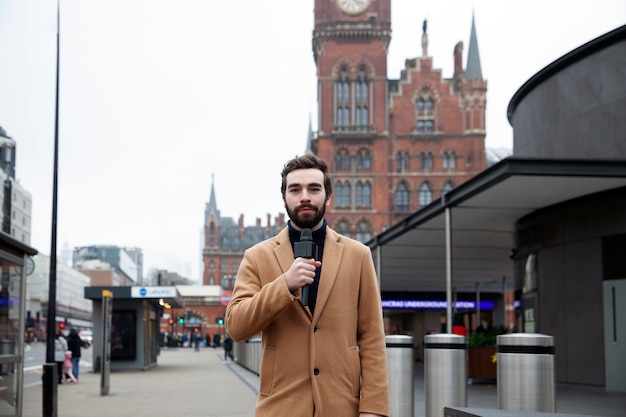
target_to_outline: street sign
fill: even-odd
[[[232,291],[224,291],[221,296],[221,301],[222,305],[227,306],[230,301],[232,297]]]

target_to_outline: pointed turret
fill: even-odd
[[[210,195],[209,201],[206,205],[205,212],[205,225],[207,224],[212,213],[219,222],[220,216],[217,207],[215,192],[214,187],[214,174],[212,174],[212,179]]]
[[[474,15],[472,15],[472,22],[469,46],[468,50],[467,67],[464,75],[466,79],[471,79],[482,80],[482,73],[479,53],[477,37],[476,33]]]

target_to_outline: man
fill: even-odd
[[[386,353],[380,295],[370,250],[363,244],[338,234],[328,226],[324,217],[326,208],[330,203],[332,189],[325,162],[313,155],[309,154],[288,161],[282,172],[282,197],[290,220],[287,227],[277,235],[247,250],[239,268],[232,299],[226,311],[227,329],[234,340],[244,341],[262,332],[263,353],[260,370],[260,388],[255,417],[273,416],[356,417],[388,416],[388,387],[386,367]],[[318,250],[317,259],[295,258],[293,247],[303,228],[310,228]],[[302,288],[309,284],[308,306],[302,306]]]

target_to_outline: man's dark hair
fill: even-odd
[[[286,178],[288,174],[297,169],[307,169],[311,168],[318,169],[324,173],[324,186],[327,200],[332,193],[332,186],[330,178],[328,174],[328,169],[327,164],[312,153],[309,153],[292,159],[285,164],[281,174],[282,179],[281,192],[284,199],[286,191]]]

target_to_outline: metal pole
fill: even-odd
[[[504,326],[508,328],[507,318],[507,304],[506,283],[506,278],[504,275],[502,278],[502,290],[503,310],[503,322]]]
[[[474,328],[474,329],[478,327],[480,325],[481,321],[481,317],[480,296],[480,283],[476,283],[476,322]]]
[[[55,113],[55,125],[53,171],[52,210],[51,243],[49,273],[49,286],[47,320],[46,351],[46,360],[47,364],[44,365],[43,390],[42,397],[43,403],[42,405],[43,417],[57,417],[57,391],[56,364],[54,360],[54,351],[56,320],[56,265],[57,243],[57,203],[58,175],[59,109],[60,37],[60,7],[59,0],[57,0],[57,40],[56,63],[56,90]]]
[[[451,211],[450,207],[446,207],[445,211],[446,255],[446,286],[447,314],[446,321],[447,333],[452,334],[452,249],[451,238],[452,240],[451,231]]]

